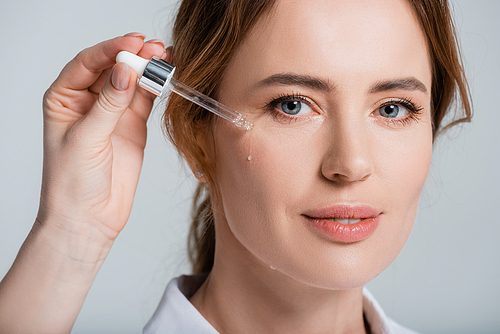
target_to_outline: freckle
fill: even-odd
[[[250,154],[247,159],[248,161],[252,160],[252,156]]]

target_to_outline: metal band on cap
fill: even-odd
[[[154,57],[149,62],[144,70],[142,77],[140,78],[139,85],[143,88],[152,93],[158,96],[160,96],[163,91],[165,87],[169,82],[174,72],[175,67],[163,60],[158,58]]]

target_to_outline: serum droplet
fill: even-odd
[[[269,267],[273,270],[276,270],[276,268],[272,266]]]
[[[252,158],[252,157],[250,154],[247,159],[249,162]]]

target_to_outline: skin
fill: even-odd
[[[421,191],[429,169],[432,150],[432,129],[430,112],[431,66],[424,36],[408,5],[402,0],[377,1],[371,0],[328,1],[315,1],[313,6],[303,1],[279,1],[272,13],[260,19],[233,56],[224,74],[218,97],[222,102],[244,114],[256,124],[253,131],[243,131],[224,121],[216,121],[212,142],[204,145],[207,155],[216,161],[215,180],[219,196],[213,196],[217,244],[214,268],[207,280],[190,301],[220,333],[356,333],[363,332],[362,287],[386,268],[399,254],[411,232]],[[340,204],[369,205],[381,212],[379,225],[373,234],[360,242],[344,243],[333,241],[312,228],[303,215],[308,211]],[[277,117],[264,107],[273,99],[286,94],[305,96],[311,107],[302,118],[296,119]],[[419,107],[418,122],[408,117],[404,124],[389,121],[378,112],[382,104],[392,99],[408,99]],[[261,84],[264,79],[280,74],[292,74],[320,80],[332,87],[328,90],[287,82]],[[422,83],[421,87],[386,86],[372,89],[381,82],[409,79]]]

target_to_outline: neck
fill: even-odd
[[[311,286],[298,281],[272,268],[257,258],[233,238],[225,238],[229,232],[217,228],[217,246],[214,266],[206,281],[191,299],[192,303],[209,322],[221,333],[363,333],[367,332],[363,318],[362,299],[362,288],[347,290],[331,290]]]

